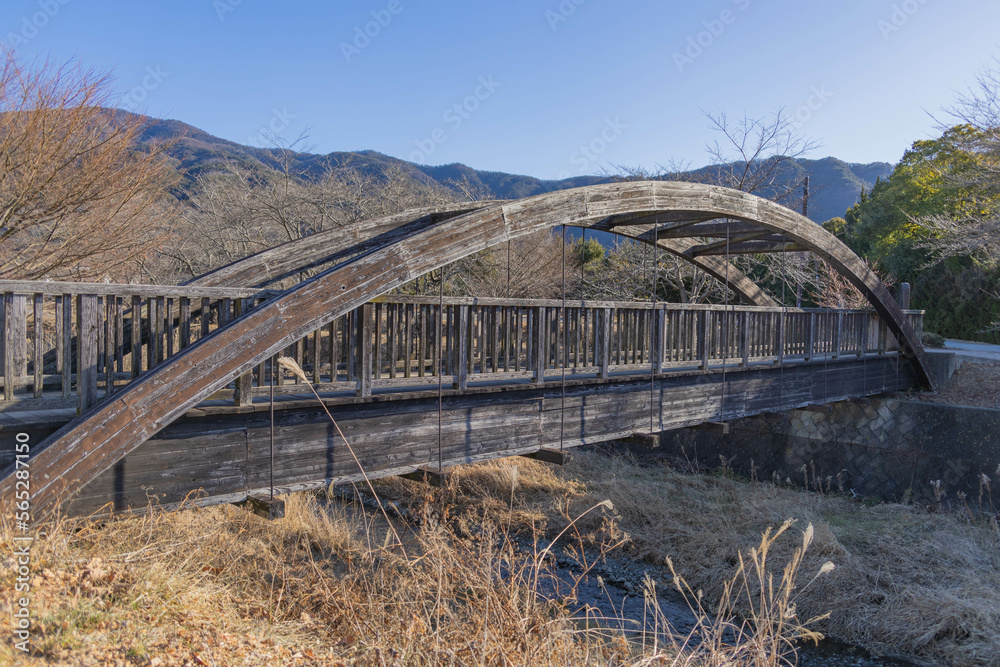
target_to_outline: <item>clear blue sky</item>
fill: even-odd
[[[610,164],[653,166],[674,159],[698,166],[708,161],[704,145],[713,138],[701,110],[762,116],[781,106],[803,118],[800,132],[823,143],[810,157],[833,155],[851,162],[897,161],[912,142],[936,134],[928,112],[939,113],[1000,50],[1000,4],[994,0],[844,0],[835,3],[782,0],[712,0],[708,2],[577,0],[510,0],[492,3],[416,0],[356,0],[351,2],[228,0],[5,0],[0,10],[0,36],[24,57],[81,58],[86,65],[114,71],[123,103],[152,116],[177,119],[229,140],[258,144],[260,128],[270,125],[289,141],[308,129],[308,146],[316,152],[369,149],[428,164],[462,162],[479,169],[498,170],[549,178],[595,172]]]

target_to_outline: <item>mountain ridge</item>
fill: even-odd
[[[438,165],[420,165],[368,149],[356,151],[336,151],[324,154],[292,150],[290,159],[297,172],[308,178],[319,178],[327,168],[350,163],[356,168],[374,173],[383,173],[390,169],[398,169],[422,183],[459,193],[458,182],[502,199],[516,199],[566,189],[612,181],[610,176],[584,175],[561,179],[542,179],[527,175],[476,169],[462,163]],[[227,159],[277,168],[282,157],[282,149],[249,146],[221,138],[179,120],[142,117],[147,122],[141,138],[146,142],[172,141],[167,153],[185,178],[191,181],[206,172],[211,172]],[[834,157],[816,159],[794,159],[787,162],[781,179],[789,183],[798,183],[809,175],[811,187],[808,217],[819,223],[841,215],[857,201],[862,189],[871,189],[878,178],[888,178],[894,166],[887,162],[849,163]],[[685,173],[696,174],[712,167],[702,167]]]

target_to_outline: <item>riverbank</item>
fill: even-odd
[[[971,518],[901,505],[866,506],[843,496],[809,493],[717,475],[688,474],[658,461],[640,460],[609,449],[577,452],[571,464],[559,468],[520,457],[460,468],[444,491],[394,477],[374,484],[392,521],[406,527],[401,551],[380,512],[355,511],[305,495],[289,498],[287,519],[270,523],[234,507],[219,507],[54,528],[35,545],[32,566],[33,656],[22,660],[6,642],[0,655],[27,664],[85,665],[426,664],[536,664],[630,664],[671,650],[661,623],[658,634],[617,632],[603,610],[589,622],[579,617],[580,602],[601,595],[633,605],[618,616],[657,618],[642,593],[650,586],[666,592],[675,586],[666,558],[689,585],[689,601],[701,597],[709,620],[734,586],[749,593],[727,608],[751,619],[762,611],[749,605],[759,587],[749,560],[761,551],[761,533],[796,520],[769,548],[766,569],[780,580],[784,566],[794,562],[797,584],[767,612],[785,617],[788,637],[802,624],[881,654],[905,654],[927,664],[986,665],[1000,650],[1000,534],[995,519]],[[553,570],[590,569],[588,581],[538,598]],[[0,580],[3,619],[9,620],[15,582],[14,563],[7,557]],[[801,560],[795,555],[810,524],[812,541]],[[6,553],[14,553],[10,530],[4,528],[0,541]],[[733,640],[731,627],[716,638]]]

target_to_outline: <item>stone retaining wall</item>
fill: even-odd
[[[710,468],[726,465],[747,477],[816,489],[822,483],[823,489],[888,500],[960,506],[964,503],[974,510],[1000,509],[1000,411],[894,399],[873,399],[869,402],[845,402],[834,404],[831,414],[797,410],[782,416],[770,415],[737,420],[728,436],[692,429],[664,433],[661,440],[666,455],[684,458]],[[991,505],[990,491],[998,492],[996,502]],[[992,486],[986,485],[983,474]]]

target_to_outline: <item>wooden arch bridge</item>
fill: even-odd
[[[32,511],[89,513],[110,505],[117,511],[189,502],[212,504],[360,479],[359,463],[370,477],[401,474],[516,454],[558,460],[565,448],[916,387],[935,388],[920,341],[921,312],[903,311],[862,260],[817,224],[768,200],[720,187],[671,182],[626,182],[561,191],[510,202],[476,202],[401,213],[280,245],[176,287],[12,281],[0,282],[2,324],[0,420],[0,498],[15,497],[15,441],[29,439]],[[730,286],[742,304],[719,305],[389,296],[390,292],[419,276],[516,237],[559,226],[607,231],[637,239],[687,260]],[[728,260],[735,254],[810,251],[825,259],[869,299],[868,310],[797,309],[780,306]],[[295,357],[310,381],[284,374],[273,362],[280,353]],[[307,385],[317,390],[357,455],[357,462]],[[313,275],[288,289],[271,287],[308,271]]]

